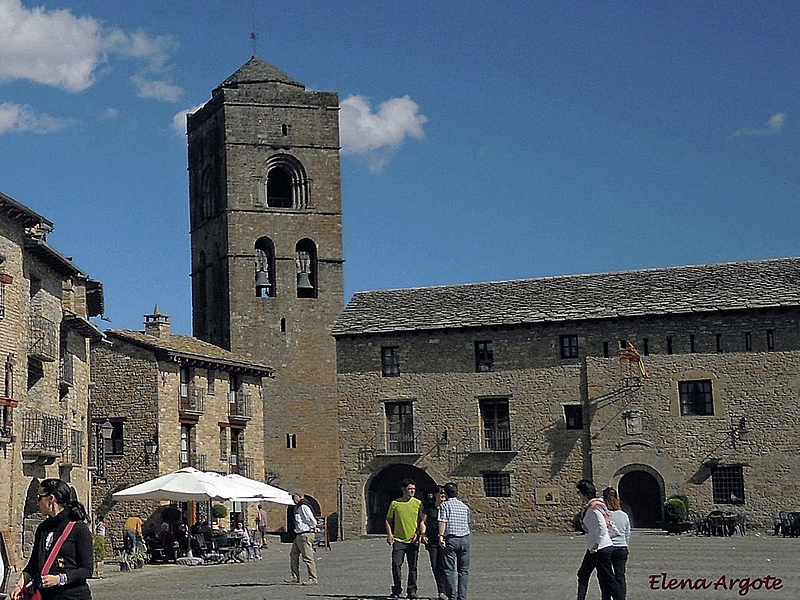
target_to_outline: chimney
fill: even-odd
[[[170,317],[167,315],[161,314],[158,304],[156,304],[152,315],[145,315],[145,334],[156,337],[168,337],[170,334]]]

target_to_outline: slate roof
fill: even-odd
[[[158,337],[140,331],[109,329],[104,332],[110,340],[119,339],[153,351],[156,355],[171,361],[186,364],[200,364],[223,371],[246,372],[250,374],[270,377],[274,375],[274,368],[254,362],[247,357],[230,352],[213,344],[192,337],[170,333],[166,336]]]
[[[279,83],[299,87],[305,89],[304,85],[280,70],[257,57],[253,56],[250,60],[224,81],[219,87],[229,87],[241,84],[252,83]]]
[[[679,314],[790,306],[800,306],[800,257],[581,275],[432,287],[362,292],[355,293],[332,330],[334,336],[501,325],[589,320],[652,315]]]

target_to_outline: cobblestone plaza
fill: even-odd
[[[121,573],[111,564],[105,566],[105,578],[90,582],[95,600],[141,600],[164,596],[175,600],[217,598],[236,600],[327,598],[345,600],[388,598],[391,586],[390,551],[383,537],[370,537],[333,543],[331,551],[319,550],[317,556],[320,584],[314,588],[281,583],[289,574],[289,545],[274,543],[264,552],[262,561],[201,567],[147,566],[141,571]],[[687,598],[702,599],[745,598],[786,600],[800,596],[797,553],[800,549],[800,538],[783,538],[753,531],[745,537],[722,538],[666,535],[656,530],[635,530],[628,565],[628,597],[632,600]],[[500,600],[510,598],[554,599],[575,597],[575,575],[585,549],[585,541],[581,535],[540,533],[536,534],[473,535],[469,595],[472,600]],[[436,598],[435,588],[428,564],[426,551],[420,553],[420,598]],[[600,600],[599,589],[593,576],[588,600]],[[664,589],[679,586],[682,580],[692,580],[682,588]]]

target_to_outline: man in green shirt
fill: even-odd
[[[401,570],[404,559],[407,555],[408,563],[407,597],[411,599],[417,598],[417,567],[419,550],[420,524],[423,514],[421,501],[415,497],[416,488],[414,480],[404,479],[401,485],[403,496],[393,501],[390,506],[386,518],[387,543],[392,545],[392,568],[393,584],[391,598],[399,598],[402,591],[401,578]]]

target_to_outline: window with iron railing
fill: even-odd
[[[481,416],[483,424],[483,449],[491,451],[511,451],[511,439],[509,409],[508,398],[479,399]]]
[[[413,422],[413,407],[412,402],[389,402],[385,405],[387,425],[387,451],[391,453],[413,453],[415,450],[415,444]]]

